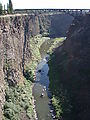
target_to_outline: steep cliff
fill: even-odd
[[[67,38],[64,43],[63,45],[56,49],[55,53],[53,53],[52,58],[49,64],[50,66],[50,70],[49,74],[51,79],[50,87],[52,90],[54,95],[56,95],[55,99],[59,99],[60,103],[59,102],[59,107],[61,104],[61,108],[62,112],[59,115],[63,116],[61,117],[66,120],[71,119],[75,120],[79,119],[84,120],[89,120],[90,118],[90,95],[90,15],[86,14],[88,15],[77,17],[76,17],[71,25],[67,34]],[[68,106],[70,105],[71,107]],[[68,110],[66,109],[69,108]],[[56,92],[57,91],[59,92]]]
[[[18,16],[18,15],[16,16],[0,17],[0,65],[1,69],[0,70],[0,78],[1,88],[0,86],[1,91],[0,93],[1,103],[0,101],[1,106],[3,105],[4,101],[5,94],[4,91],[6,87],[5,83],[7,82],[9,86],[14,86],[18,83],[20,82],[22,83],[24,78],[22,72],[24,68],[25,60],[30,60],[31,53],[30,52],[29,43],[30,45],[29,36],[30,36],[28,27],[29,23],[29,22],[27,21],[31,19],[27,18],[27,14],[26,16]],[[0,114],[0,118],[2,118],[2,114],[1,116]],[[1,114],[1,111],[0,113]]]
[[[31,57],[30,44],[30,36],[32,36],[38,34],[39,34],[39,30],[37,16],[19,15],[13,15],[11,16],[4,16],[0,17],[0,68],[1,66],[0,73],[0,81],[1,85],[0,90],[1,88],[0,97],[0,107],[3,107],[3,106],[5,99],[5,93],[4,91],[7,85],[6,84],[7,82],[9,87],[16,86],[18,84],[23,84],[24,82],[24,75],[23,77],[24,72],[24,68],[25,64],[26,64],[30,61]],[[0,114],[0,118],[2,118],[2,113],[1,111]],[[2,108],[0,110],[2,111]],[[33,23],[35,22],[36,24]]]

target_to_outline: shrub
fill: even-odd
[[[31,83],[30,81],[25,79],[24,83],[25,81],[24,85],[14,86],[16,87],[10,87],[6,89],[6,95],[5,97],[6,99],[4,107],[4,114],[5,120],[19,120],[19,117],[18,117],[21,112],[25,110],[27,113],[27,110],[29,115],[30,113],[31,117],[34,113],[33,112],[33,107],[31,102],[32,100],[31,101],[32,97],[32,92]]]
[[[31,71],[27,69],[27,71],[26,69],[24,74],[26,79],[32,81],[33,83],[34,80],[32,71]]]
[[[11,120],[11,119],[14,115],[14,111],[13,113],[12,109],[8,108],[6,109],[5,109],[4,113],[5,117]]]
[[[63,112],[61,104],[59,100],[59,99],[54,96],[53,95],[52,102],[52,103],[55,109],[57,119],[58,118],[62,115]]]

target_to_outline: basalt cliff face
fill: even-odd
[[[62,84],[64,89],[67,89],[69,94],[71,95],[72,107],[72,111],[70,114],[71,119],[76,120],[80,120],[78,119],[85,120],[89,120],[90,118],[90,80],[90,15],[86,14],[88,15],[77,17],[76,17],[71,25],[67,34],[67,38],[63,45],[63,46],[60,47],[56,49],[55,53],[53,55],[52,61],[53,61],[55,65],[54,66],[58,74],[58,77],[52,82],[53,86],[55,86],[55,82],[59,84],[57,85],[61,85]],[[59,89],[58,87],[57,91]],[[64,119],[67,120],[67,118]]]
[[[71,87],[74,95],[74,102],[76,103],[75,107],[76,106],[77,119],[88,120],[90,119],[90,113],[89,115],[90,109],[90,77],[90,21],[90,15],[87,15],[82,17],[76,18],[73,22],[73,23],[70,28],[68,33],[66,42],[65,43],[65,51],[67,52],[69,59],[68,64],[66,70],[67,68],[67,79],[73,82],[70,83],[73,83]]]
[[[30,49],[29,45],[30,43],[29,39],[30,35],[29,32],[30,28],[29,30],[28,28],[30,24],[29,23],[30,19],[31,21],[30,17],[24,16],[10,16],[6,17],[0,17],[0,109],[1,107],[0,111],[2,111],[3,106],[5,99],[5,85],[7,81],[9,86],[14,86],[18,83],[21,82],[23,83],[23,73],[25,61],[29,61],[31,57]],[[0,117],[2,120],[2,112],[0,112]]]
[[[24,69],[25,65],[29,63],[31,59],[32,55],[30,48],[30,37],[32,37],[38,34],[45,32],[50,32],[51,36],[57,36],[57,32],[58,30],[60,31],[64,30],[64,34],[65,35],[68,28],[72,21],[73,17],[72,17],[68,15],[29,15],[25,14],[27,15],[15,15],[1,16],[0,19],[0,120],[2,120],[2,112],[5,99],[5,93],[6,83],[8,83],[8,86],[14,86],[20,83],[23,84],[24,76],[23,77],[24,71]],[[60,32],[60,35],[58,32],[58,36],[63,36]],[[65,28],[66,29],[63,29],[63,27],[64,24]],[[54,35],[52,32],[49,31],[54,31]],[[61,25],[62,23],[63,23],[63,25]],[[58,25],[58,28],[55,28],[57,27]],[[61,20],[61,24],[60,23]],[[64,22],[63,21],[64,19]],[[64,23],[65,22],[65,25]],[[56,27],[55,26],[56,24]]]

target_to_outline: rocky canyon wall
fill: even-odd
[[[53,73],[55,71],[55,67],[56,69],[57,76],[55,78],[52,74],[53,78],[52,87],[55,87],[59,92],[60,86],[58,85],[62,85],[65,91],[66,89],[71,97],[71,103],[72,105],[70,114],[69,119],[78,120],[76,119],[89,120],[90,118],[90,97],[90,15],[88,14],[84,16],[82,16],[76,17],[73,21],[71,25],[67,34],[67,38],[65,41],[63,45],[56,49],[55,53],[53,55],[52,60],[54,63],[53,67],[51,70],[53,69]],[[63,115],[64,119],[67,120],[68,118],[66,116],[68,113],[68,111],[66,115],[65,111],[65,117],[63,113]],[[58,84],[55,86],[56,82]],[[59,94],[60,96],[60,93]]]
[[[68,58],[67,70],[66,75],[67,73],[67,79],[71,81],[70,82],[68,85],[72,85],[71,87],[74,99],[73,97],[73,99],[75,106],[75,111],[77,115],[75,119],[89,120],[90,118],[90,113],[89,115],[90,107],[90,74],[90,55],[90,16],[88,13],[87,15],[79,17],[78,17],[74,20],[72,25],[71,26],[67,35],[67,40],[65,42],[64,46],[64,50],[65,50],[67,54],[69,59]]]
[[[5,94],[4,91],[6,86],[6,82],[8,82],[8,85],[11,86],[15,86],[18,82],[22,82],[23,80],[23,75],[22,73],[24,65],[24,59],[25,59],[29,58],[28,61],[30,58],[31,54],[30,52],[30,48],[28,47],[30,43],[29,42],[29,36],[30,36],[28,28],[29,24],[27,16],[8,16],[4,17],[0,17],[0,107],[3,107]],[[0,117],[2,120],[2,114],[0,111]],[[26,54],[27,51],[27,56]],[[2,108],[1,109],[2,111]]]

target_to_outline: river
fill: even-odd
[[[52,42],[49,38],[49,40],[46,40],[42,45],[40,49],[40,52],[42,59],[38,65],[36,71],[36,78],[33,89],[33,93],[35,100],[35,105],[37,114],[38,120],[53,120],[53,119],[55,120],[54,112],[53,107],[51,103],[51,92],[49,90],[49,77],[48,75],[49,67],[47,63],[49,58],[49,55],[45,53],[47,53],[47,51],[51,45],[52,43],[53,45],[53,40]],[[42,98],[41,96],[42,92],[44,96]]]
[[[52,119],[53,114],[51,113],[50,112],[52,108],[50,104],[49,106],[50,102],[50,98],[48,98],[52,95],[51,94],[48,88],[49,86],[49,81],[48,72],[49,68],[47,62],[48,61],[44,58],[38,65],[37,67],[36,74],[36,79],[35,84],[33,88],[33,94],[36,101],[35,103],[36,107],[37,115],[39,120],[52,120],[53,118]],[[42,98],[41,95],[43,92],[44,96]]]

